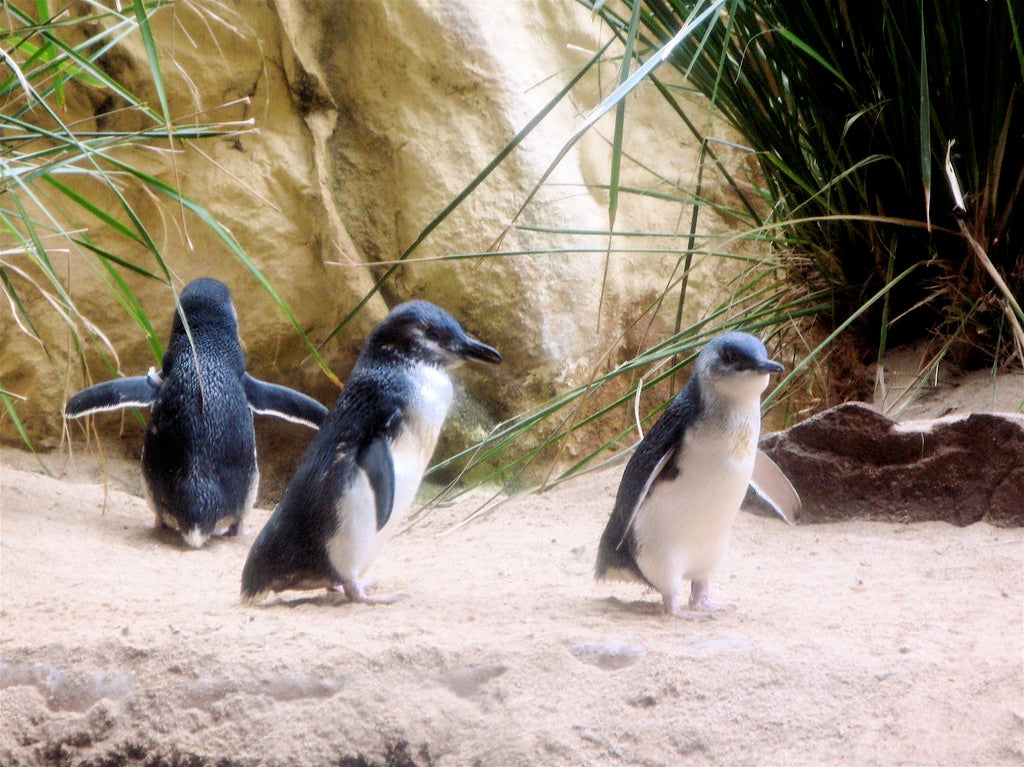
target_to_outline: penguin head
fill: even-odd
[[[769,374],[783,372],[783,366],[769,358],[764,344],[755,336],[741,332],[731,332],[715,338],[700,352],[696,364],[696,373],[702,384],[728,396],[741,397],[758,396],[768,386]]]
[[[223,282],[210,278],[201,278],[188,283],[179,296],[180,310],[175,313],[172,330],[172,334],[184,334],[185,331],[181,316],[182,311],[188,320],[189,329],[194,333],[208,333],[215,332],[229,334],[233,338],[238,338],[238,325],[237,314],[233,306],[229,289]]]
[[[495,349],[468,336],[461,326],[449,313],[426,301],[411,301],[395,307],[370,335],[365,348],[366,352],[399,357],[410,361],[427,363],[445,369],[457,367],[467,360],[475,360],[495,364],[501,362],[502,357]]]

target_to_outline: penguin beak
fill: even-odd
[[[762,360],[757,363],[754,369],[761,373],[766,373],[770,374],[775,373],[780,373],[784,371],[784,367],[779,363],[772,360]]]
[[[457,353],[464,358],[474,360],[485,362],[492,364],[497,364],[502,361],[502,357],[497,350],[470,337],[466,336],[457,349]]]

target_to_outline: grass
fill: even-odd
[[[32,307],[44,306],[67,323],[75,356],[96,347],[116,371],[116,352],[69,296],[50,255],[60,251],[90,264],[159,359],[162,349],[148,317],[129,287],[128,274],[173,285],[171,264],[125,189],[145,189],[213,231],[271,295],[328,375],[333,375],[315,350],[343,331],[400,269],[413,262],[434,231],[504,163],[533,140],[534,131],[589,78],[601,77],[606,95],[576,123],[530,188],[519,191],[515,212],[487,245],[437,258],[457,270],[468,260],[542,258],[557,261],[569,253],[603,253],[605,266],[614,258],[671,257],[663,286],[594,357],[586,381],[498,424],[487,438],[446,458],[433,468],[451,496],[461,479],[518,489],[549,486],[604,462],[615,449],[635,442],[679,387],[688,362],[711,336],[736,327],[758,333],[776,349],[795,349],[788,374],[765,399],[794,419],[824,400],[821,381],[833,345],[848,338],[881,360],[891,343],[935,334],[945,350],[966,347],[964,358],[1002,364],[1024,345],[1018,296],[1024,293],[1020,217],[1014,214],[1024,172],[1020,94],[1024,66],[1019,21],[1010,0],[994,0],[966,19],[953,0],[895,7],[851,18],[843,2],[775,4],[721,0],[588,3],[607,23],[606,41],[551,99],[381,271],[375,284],[316,346],[306,337],[283,301],[231,235],[202,205],[132,162],[134,154],[251,130],[252,126],[174,118],[164,87],[163,56],[149,20],[169,3],[134,1],[124,13],[96,5],[87,17],[49,16],[45,2],[36,17],[4,6],[11,23],[1,42],[13,74],[1,83],[0,223],[5,233],[0,279],[13,321],[42,342]],[[608,226],[587,230],[548,223],[536,197],[585,134],[606,140],[612,167],[606,182],[564,191],[605,195]],[[691,184],[672,180],[631,142],[630,93],[652,88],[702,149]],[[71,87],[103,90],[117,107],[136,116],[138,129],[87,131],[61,121],[60,105]],[[141,42],[149,65],[155,105],[124,88],[103,66],[104,54],[129,36]],[[656,198],[676,212],[658,231],[621,231],[622,210],[637,198]],[[730,292],[716,305],[694,313],[691,276],[719,265],[730,265]],[[131,261],[95,244],[92,228],[102,227],[148,255]],[[544,239],[541,248],[505,247],[511,231]],[[16,397],[0,384],[0,402],[17,425]],[[715,133],[712,116],[733,126],[743,145]],[[755,159],[762,181],[753,185],[743,173],[744,156]],[[735,234],[721,235],[709,218],[728,220]],[[956,209],[954,188],[962,184],[964,205]],[[651,337],[666,321],[672,332]]]
[[[785,223],[786,236],[810,257],[808,273],[825,278],[835,295],[833,324],[911,264],[921,265],[915,278],[904,282],[857,325],[863,338],[876,340],[880,357],[888,344],[931,336],[961,339],[964,364],[980,366],[1024,352],[1023,315],[1014,297],[1024,293],[1024,218],[1017,209],[1024,175],[1024,46],[1020,37],[1022,8],[1009,0],[966,6],[956,0],[934,0],[854,8],[843,0],[810,0],[782,3],[731,0],[705,38],[686,40],[672,52],[670,63],[755,151],[772,205],[771,220]],[[598,12],[626,43],[635,36],[650,50],[657,50],[702,3],[691,0],[627,0],[620,15],[612,4],[582,1]],[[957,205],[952,173],[959,177],[967,202]],[[1016,341],[996,331],[1006,323]]]
[[[498,426],[487,440],[448,459],[437,468],[470,472],[512,486],[547,487],[599,462],[605,452],[637,438],[675,390],[675,385],[642,408],[641,391],[672,380],[709,336],[735,326],[775,339],[795,340],[811,323],[819,326],[818,340],[804,342],[805,354],[765,400],[766,408],[809,384],[837,339],[860,350],[864,363],[875,357],[882,372],[887,345],[932,338],[940,349],[921,378],[955,348],[959,364],[1000,366],[1024,358],[1023,316],[1016,296],[1024,295],[1024,216],[1014,215],[1024,177],[1024,115],[1020,109],[1024,72],[1019,16],[1011,2],[988,3],[964,15],[956,0],[882,6],[871,13],[852,14],[844,2],[704,2],[697,0],[627,0],[622,5],[581,0],[604,19],[621,44],[619,88],[629,80],[632,63],[703,147],[695,188],[667,190],[652,170],[652,189],[622,188],[618,172],[630,149],[623,137],[626,101],[616,102],[608,204],[607,254],[626,252],[610,245],[621,195],[658,194],[691,208],[689,239],[662,297],[638,313],[639,324],[678,294],[676,333],[618,365],[596,366],[590,381]],[[772,256],[749,265],[737,280],[735,293],[691,328],[680,322],[694,258],[732,258],[736,239],[767,242]],[[749,198],[712,151],[718,142],[689,117],[699,112],[724,118],[756,157],[764,185]],[[565,466],[564,447],[576,432],[631,408],[635,417],[596,449]],[[731,242],[708,243],[697,222],[708,211],[730,216],[741,233]],[[736,204],[728,210],[701,197],[701,181],[709,168],[733,190]],[[957,203],[958,176],[965,178],[966,202]],[[676,71],[671,79],[654,67],[663,60]],[[538,460],[547,462],[542,472],[525,470]],[[637,235],[675,237],[667,230]],[[628,158],[644,166],[656,158]],[[554,237],[580,233],[550,229]]]

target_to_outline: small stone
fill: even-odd
[[[648,694],[641,695],[629,700],[629,704],[635,707],[642,708],[653,708],[657,703],[657,699],[654,695]]]

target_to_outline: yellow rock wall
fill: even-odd
[[[230,231],[292,308],[308,335],[319,343],[426,226],[595,52],[609,34],[597,19],[572,2],[237,1],[224,3],[180,3],[155,14],[154,26],[164,59],[173,113],[252,122],[253,131],[131,157],[208,208]],[[421,246],[346,331],[322,347],[327,361],[343,380],[367,330],[396,302],[421,297],[447,308],[473,333],[500,349],[508,361],[501,369],[457,374],[463,387],[447,449],[465,445],[502,420],[589,378],[595,366],[617,362],[669,332],[675,316],[675,299],[667,301],[654,325],[623,330],[663,288],[679,257],[673,254],[615,254],[606,265],[604,237],[511,230],[501,243],[501,250],[565,249],[556,254],[441,261],[445,255],[486,251],[589,109],[610,91],[619,64],[613,59],[593,74]],[[328,404],[338,391],[310,358],[261,286],[208,229],[170,203],[134,189],[129,193],[169,256],[177,288],[197,276],[214,276],[230,284],[252,374],[305,390]],[[43,323],[42,333],[59,352],[53,362],[5,316],[0,335],[0,377],[8,390],[25,397],[18,410],[39,445],[55,446],[61,433],[60,405],[86,382],[78,365],[68,364],[67,333],[56,318]],[[608,229],[607,193],[612,125],[607,117],[566,158],[517,223],[582,231]],[[693,182],[698,146],[651,88],[643,87],[630,98],[627,114],[629,153],[672,181]],[[109,296],[87,254],[53,256],[84,314],[108,335],[126,375],[137,374],[156,362],[142,335]],[[616,230],[687,229],[690,209],[655,199],[623,196],[616,222]],[[690,320],[712,302],[737,267],[717,260],[694,270],[686,316]],[[166,286],[128,274],[127,279],[166,341],[174,304]],[[129,40],[110,65],[134,92],[148,94],[148,70],[139,40]],[[131,122],[131,115],[105,115],[95,93],[76,92],[68,107],[79,119]],[[686,239],[616,238],[616,246],[682,249]],[[650,175],[627,160],[622,182],[652,186]],[[95,381],[110,377],[91,351],[88,370]],[[704,215],[702,231],[726,231],[726,224]],[[140,248],[119,255],[148,264],[148,255]],[[95,229],[93,236],[105,247],[124,248]],[[113,429],[119,419],[104,415],[100,428]],[[705,194],[722,193],[708,177]],[[5,418],[3,438],[15,436]]]

